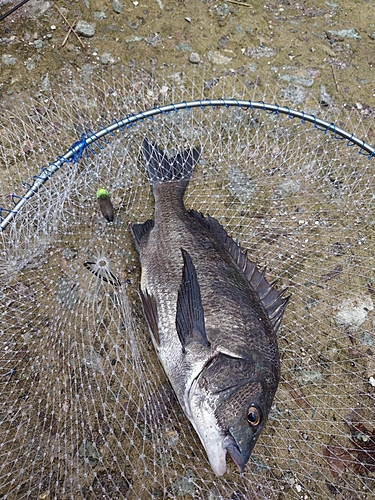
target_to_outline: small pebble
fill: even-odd
[[[278,50],[275,48],[271,48],[261,43],[261,44],[254,48],[255,47],[248,47],[243,51],[244,55],[253,58],[260,58],[264,57],[269,58],[273,57],[277,54]]]
[[[176,50],[186,52],[190,52],[192,51],[192,47],[190,45],[183,43],[179,44],[176,44],[175,47]]]
[[[308,91],[303,87],[296,85],[291,85],[281,91],[281,96],[296,105],[302,104],[305,100],[308,93]]]
[[[257,65],[252,63],[248,63],[247,67],[250,72],[256,72],[258,71],[258,67]]]
[[[207,55],[209,60],[214,64],[221,65],[227,64],[231,62],[233,58],[225,56],[218,51],[209,51]]]
[[[79,35],[86,37],[92,37],[95,35],[96,27],[94,24],[91,24],[86,21],[82,20],[79,20],[77,24],[75,30],[75,32]]]
[[[219,49],[225,48],[228,45],[229,41],[229,36],[221,36],[218,42],[217,47]]]
[[[101,12],[94,12],[93,14],[93,18],[96,20],[100,20],[107,19],[107,17],[104,11],[99,11]]]
[[[289,179],[288,178],[281,181],[276,191],[278,195],[282,197],[295,194],[299,192],[301,190],[301,186],[299,180]]]
[[[3,54],[2,56],[2,60],[3,64],[8,65],[12,65],[16,64],[17,60],[17,58],[11,55],[7,54]]]
[[[162,45],[162,38],[160,34],[158,33],[150,33],[147,38],[146,41],[147,44],[154,48],[155,48]]]
[[[133,36],[133,37],[126,39],[125,42],[126,44],[135,43],[142,41],[144,38],[145,37],[137,36]]]
[[[373,32],[367,36],[371,37],[370,38],[370,39],[375,40],[375,31]]]
[[[40,88],[43,91],[49,91],[50,89],[50,82],[48,73],[41,77]]]
[[[37,49],[41,49],[43,47],[43,43],[42,40],[38,39],[34,41],[34,47]]]
[[[323,106],[329,106],[331,103],[331,97],[326,90],[326,86],[322,85],[320,87],[320,94],[319,103]]]
[[[325,4],[326,5],[331,9],[333,10],[337,10],[339,9],[339,5],[337,3],[329,1],[326,1]]]
[[[98,461],[101,457],[101,455],[96,446],[96,444],[90,441],[83,441],[80,446],[78,450],[79,457],[83,457],[88,459],[94,462]]]
[[[294,84],[299,85],[306,87],[310,87],[313,85],[314,81],[313,79],[305,78],[295,75],[291,75],[286,74],[278,76],[280,79]]]
[[[372,300],[369,295],[364,295],[353,298],[343,300],[339,306],[339,309],[336,315],[336,320],[339,325],[354,330],[358,328],[367,318],[368,312],[374,310],[374,305]]]
[[[110,53],[103,53],[101,57],[100,58],[100,62],[104,65],[112,64],[116,61]]]
[[[356,39],[360,40],[362,38],[354,28],[349,28],[351,29],[335,30],[325,30],[325,33],[328,39],[335,39],[339,41],[343,41],[345,39]]]
[[[114,12],[118,14],[121,14],[123,10],[123,4],[118,0],[113,0],[112,5]]]
[[[36,65],[33,59],[29,58],[24,62],[24,63],[27,70],[30,71],[34,69]]]
[[[199,64],[201,61],[200,57],[198,53],[192,52],[189,57],[189,61],[194,64]]]
[[[69,248],[64,248],[62,252],[62,256],[66,259],[68,260],[72,260],[77,257],[77,252],[76,250],[72,250]]]
[[[177,496],[190,496],[192,497],[195,493],[196,488],[195,487],[194,480],[196,477],[191,469],[186,469],[185,474],[177,479],[173,482],[172,487],[173,493]]]
[[[166,96],[169,90],[168,86],[164,85],[160,88],[160,94],[164,96]]]

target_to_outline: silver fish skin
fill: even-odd
[[[289,298],[276,290],[229,236],[217,220],[186,209],[183,202],[183,196],[194,167],[199,160],[200,150],[193,148],[169,158],[154,144],[144,139],[144,154],[155,200],[155,219],[131,226],[132,238],[140,259],[142,270],[139,292],[155,349],[183,410],[195,429],[204,447],[213,470],[218,477],[226,473],[226,453],[230,454],[241,473],[244,469],[266,420],[280,379],[280,367],[276,333]]]

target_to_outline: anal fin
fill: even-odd
[[[205,329],[204,316],[204,312],[201,299],[200,288],[195,267],[188,252],[181,248],[184,263],[182,277],[182,281],[178,292],[176,322],[177,331],[182,347],[184,353],[187,346],[192,343],[199,343],[207,347],[210,346]]]
[[[156,300],[153,296],[149,294],[147,290],[143,292],[139,286],[138,292],[142,302],[143,309],[149,328],[152,333],[156,343],[160,346],[160,339],[158,325],[158,317]]]

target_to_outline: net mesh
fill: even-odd
[[[371,499],[375,491],[374,356],[374,271],[373,158],[358,153],[358,148],[300,121],[262,111],[219,108],[196,109],[163,114],[115,134],[110,141],[76,163],[65,164],[36,194],[1,235],[0,438],[0,497],[5,498],[98,498],[301,499]],[[154,203],[144,164],[141,144],[146,136],[170,155],[187,148],[200,146],[202,153],[186,193],[185,206],[215,217],[261,267],[265,267],[268,280],[278,279],[278,287],[288,287],[292,295],[278,337],[281,359],[281,379],[268,422],[242,475],[231,462],[224,477],[214,477],[200,442],[176,401],[154,351],[137,296],[140,268],[129,234],[129,223],[143,222],[152,216]],[[2,206],[12,206],[11,193],[26,191],[22,185],[69,148],[83,132],[135,112],[166,103],[212,97],[229,97],[280,102],[280,90],[251,85],[230,74],[209,85],[204,77],[189,79],[181,74],[156,77],[141,72],[118,80],[106,75],[92,84],[78,82],[1,115],[0,159],[3,172]],[[326,111],[327,119],[366,140],[368,124],[355,110],[331,107]],[[95,194],[100,187],[109,191],[116,213],[114,223],[108,224],[101,214]],[[324,118],[324,112],[312,98],[309,111]]]

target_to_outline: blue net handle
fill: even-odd
[[[190,110],[198,107],[202,109],[206,107],[237,107],[243,109],[256,109],[277,115],[282,113],[290,118],[300,118],[302,123],[309,122],[326,134],[329,132],[333,133],[335,138],[347,139],[347,146],[358,145],[360,154],[367,154],[369,159],[375,156],[375,148],[371,146],[361,139],[334,124],[318,118],[313,115],[274,104],[268,104],[261,101],[256,101],[229,99],[208,99],[176,103],[154,108],[131,115],[87,136],[83,135],[80,141],[74,143],[68,151],[47,167],[43,167],[39,175],[34,176],[34,181],[26,193],[22,196],[11,210],[3,209],[7,214],[0,222],[0,231],[4,230],[24,206],[30,198],[34,196],[53,174],[61,168],[64,163],[77,162],[82,156],[85,151],[89,155],[91,144],[95,143],[109,134],[129,127],[140,121],[173,111]]]

